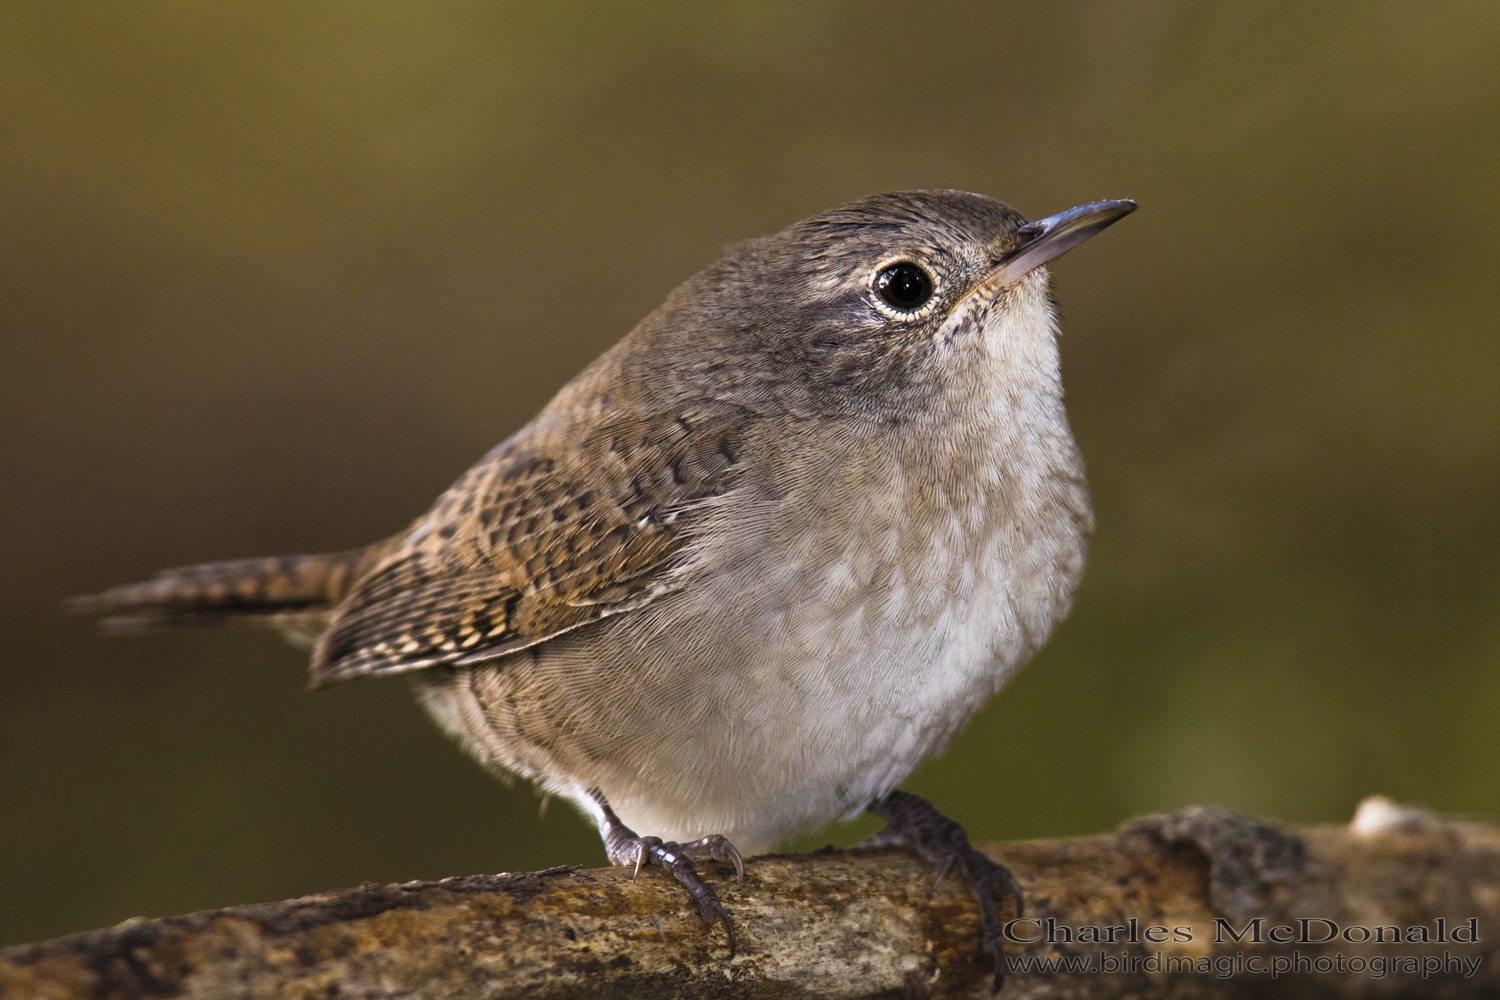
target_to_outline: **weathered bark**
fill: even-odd
[[[338,890],[301,899],[147,920],[0,952],[0,992],[9,997],[447,997],[750,996],[764,997],[989,996],[989,959],[981,952],[975,903],[957,877],[935,884],[930,869],[901,853],[829,853],[754,858],[741,885],[720,865],[709,871],[738,925],[739,953],[730,961],[722,929],[702,925],[678,885],[655,871],[565,869]],[[1500,827],[1395,811],[1363,813],[1353,827],[1283,828],[1209,809],[1134,821],[1113,835],[996,845],[987,852],[1013,869],[1027,895],[1028,919],[1012,927],[1025,940],[1071,928],[1075,940],[1011,944],[1010,961],[1070,959],[1094,963],[1091,971],[1026,971],[1013,963],[1003,997],[1492,996],[1500,991]],[[1425,929],[1429,942],[1271,941],[1274,926],[1289,925],[1296,936],[1298,918],[1312,918],[1304,937],[1325,938],[1332,920],[1356,939],[1368,928]],[[1259,944],[1252,942],[1254,918],[1262,918]],[[1112,971],[1099,971],[1101,956],[1117,963]],[[1273,978],[1275,961],[1294,965]]]

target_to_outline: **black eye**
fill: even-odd
[[[874,288],[885,303],[897,310],[905,312],[915,311],[927,303],[933,295],[934,283],[929,273],[917,264],[902,260],[882,268],[875,277]]]

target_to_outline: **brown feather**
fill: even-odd
[[[229,560],[162,570],[151,580],[112,588],[101,593],[68,599],[65,606],[71,613],[99,616],[106,632],[125,633],[199,625],[247,625],[265,627],[299,628],[326,616],[360,575],[381,556],[388,542],[367,548],[337,553]]]
[[[673,589],[673,571],[683,561],[684,515],[695,503],[724,492],[733,481],[737,442],[746,424],[723,408],[715,418],[697,414],[671,419],[601,421],[577,437],[558,437],[552,450],[546,434],[520,435],[494,451],[457,482],[407,534],[405,541],[361,579],[336,610],[333,624],[316,647],[311,669],[313,687],[345,679],[492,660],[617,613],[637,609]]]

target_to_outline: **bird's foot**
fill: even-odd
[[[743,882],[744,868],[740,853],[724,836],[715,834],[686,843],[668,842],[653,836],[639,836],[621,821],[598,790],[589,793],[602,810],[606,824],[604,839],[609,858],[615,865],[633,865],[637,876],[644,865],[655,864],[663,868],[689,891],[695,902],[700,916],[709,926],[719,922],[724,926],[731,959],[737,949],[733,922],[714,890],[704,881],[691,863],[694,858],[732,864],[738,880]]]
[[[981,853],[970,844],[966,832],[959,824],[940,813],[931,803],[913,794],[897,791],[889,794],[872,805],[869,811],[887,821],[886,827],[859,846],[865,848],[907,847],[938,866],[938,881],[956,864],[960,866],[977,900],[980,912],[984,949],[993,956],[995,971],[993,988],[998,991],[1004,980],[1004,933],[995,898],[996,889],[1013,899],[1018,918],[1023,910],[1022,893],[1010,871]]]

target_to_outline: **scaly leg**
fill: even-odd
[[[654,836],[641,837],[620,821],[600,791],[592,788],[589,793],[602,810],[605,820],[604,842],[611,862],[617,865],[634,865],[636,876],[643,865],[653,863],[662,867],[690,892],[705,923],[722,923],[726,931],[731,959],[735,955],[736,943],[733,922],[713,889],[703,881],[692,864],[692,858],[705,858],[734,865],[738,881],[743,881],[744,867],[739,851],[722,835],[711,835],[687,843],[665,842]]]
[[[931,803],[913,794],[895,790],[871,805],[869,811],[887,821],[884,829],[859,846],[864,848],[909,847],[924,859],[937,865],[939,881],[956,863],[961,866],[979,905],[985,950],[993,956],[995,965],[994,989],[999,990],[1004,978],[1004,933],[995,898],[996,888],[1013,899],[1018,917],[1022,912],[1023,900],[1019,887],[1008,869],[994,862],[970,845],[967,834],[959,824],[941,814]]]

